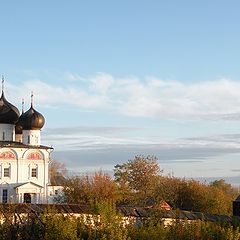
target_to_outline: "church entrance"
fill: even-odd
[[[31,203],[31,194],[29,193],[24,193],[24,203]]]

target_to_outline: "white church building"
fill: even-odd
[[[45,122],[44,116],[33,108],[33,99],[31,99],[31,105],[28,111],[20,113],[18,109],[6,100],[3,87],[2,85],[2,92],[0,100],[0,203],[48,203],[49,199],[49,195],[52,195],[51,188],[49,185],[49,175],[48,171],[51,153],[54,149],[51,147],[41,145],[41,130]]]

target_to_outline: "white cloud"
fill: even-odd
[[[91,84],[89,86],[91,90],[97,93],[102,94],[107,94],[107,93],[111,87],[112,87],[114,83],[114,79],[111,75],[102,73],[100,73],[96,76],[92,77],[89,79]]]
[[[14,95],[19,97],[26,96],[33,90],[36,97],[37,103],[47,106],[61,107],[65,104],[72,105],[90,110],[107,109],[124,115],[131,116],[156,117],[162,118],[185,119],[207,119],[240,120],[240,82],[228,79],[224,79],[194,83],[185,83],[163,80],[151,77],[152,78],[139,79],[135,77],[117,78],[111,75],[103,73],[98,74],[84,79],[84,85],[80,81],[74,82],[75,85],[64,86],[60,86],[48,83],[38,79],[34,79],[22,83],[22,87],[8,85],[9,92],[14,92]],[[68,73],[68,78],[73,80],[80,79],[79,75]],[[19,98],[14,101],[20,102]]]
[[[16,99],[16,97],[29,96],[26,100],[27,103],[29,103],[30,99],[30,94],[32,90],[34,94],[34,99],[36,99],[37,104],[52,107],[64,107],[65,104],[75,105],[80,108],[87,108],[89,109],[94,108],[105,107],[109,104],[107,104],[105,96],[95,95],[97,94],[92,94],[88,91],[86,91],[80,88],[71,87],[71,86],[67,87],[51,85],[37,79],[35,80],[27,81],[22,84],[21,88],[12,85],[8,86],[9,92],[14,92],[15,102],[19,102],[19,99]]]

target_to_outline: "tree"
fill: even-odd
[[[64,164],[59,162],[55,160],[52,160],[49,165],[49,173],[50,181],[51,185],[63,185],[67,174],[67,170]]]
[[[80,204],[89,204],[90,200],[90,192],[89,194],[90,189],[90,185],[88,180],[88,176],[79,176],[75,177],[69,177],[65,183],[63,191],[65,196],[66,200],[67,203]]]
[[[161,172],[156,157],[151,155],[145,156],[140,155],[134,157],[134,159],[128,161],[128,162],[121,165],[119,164],[114,167],[114,172],[115,180],[118,184],[119,187],[126,196],[126,193],[130,191],[130,193],[134,194],[134,198],[143,201],[144,206],[147,203],[148,199],[154,197],[154,191],[158,183],[159,177]]]
[[[232,202],[235,195],[229,194],[231,185],[225,185],[224,182],[216,180],[218,181],[213,184],[205,184],[195,180],[191,179],[184,179],[172,177],[162,177],[160,181],[156,191],[158,196],[166,201],[174,208],[178,208],[184,210],[201,212],[213,214],[231,214],[232,208]]]
[[[216,180],[212,182],[210,182],[210,186],[215,187],[223,191],[227,194],[231,195],[235,197],[239,194],[238,193],[237,189],[233,188],[231,184],[227,183],[226,183],[224,179],[218,179],[220,180]]]
[[[116,202],[118,199],[118,188],[116,182],[113,181],[109,175],[101,171],[95,173],[92,175],[88,175],[69,178],[66,182],[64,189],[65,196],[68,203],[93,204],[110,201],[111,202]]]

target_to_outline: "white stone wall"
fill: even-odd
[[[11,141],[15,140],[15,125],[11,124],[0,124],[0,141]]]
[[[38,146],[41,144],[41,139],[40,130],[23,130],[22,135],[22,140],[23,144],[29,145]]]
[[[48,203],[52,204],[55,203],[63,203],[64,201],[63,186],[59,186],[49,185],[47,189]]]

